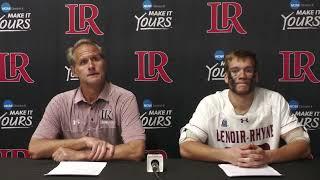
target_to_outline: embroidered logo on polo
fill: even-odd
[[[81,122],[79,119],[75,119],[77,120],[72,120],[72,124],[75,126],[80,126]]]
[[[109,109],[102,109],[104,110],[100,110],[99,115],[101,120],[101,124],[106,124],[104,123],[112,122],[113,118],[112,120],[111,112],[113,112]]]

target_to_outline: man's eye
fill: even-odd
[[[231,70],[231,73],[236,74],[240,71],[236,69],[233,70]]]
[[[253,73],[254,71],[254,69],[253,68],[252,68],[245,69],[245,72],[248,73]]]
[[[98,54],[92,57],[93,62],[94,61],[98,61],[101,60],[101,56]]]
[[[87,61],[85,60],[81,60],[80,63],[80,65],[82,65],[86,64]]]
[[[97,61],[99,59],[95,56],[94,56],[90,59],[93,61]]]

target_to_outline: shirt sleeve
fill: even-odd
[[[60,109],[62,109],[62,103],[59,103],[59,99],[60,97],[58,95],[51,99],[45,110],[44,114],[38,126],[32,136],[33,137],[43,139],[55,139],[59,137],[59,135],[61,127],[60,118],[61,118],[59,114],[60,114]]]
[[[120,110],[121,110],[121,135],[124,143],[131,142],[129,141],[136,140],[144,140],[146,139],[145,135],[145,131],[140,120],[140,115],[136,98],[133,94],[129,94],[131,95],[129,96],[123,100],[122,106]]]
[[[279,96],[279,103],[280,107],[279,109],[281,124],[281,129],[280,131],[281,135],[282,135],[294,129],[299,127],[303,127],[301,123],[298,122],[298,118],[292,113],[289,107],[289,105],[285,99],[282,95],[278,94]]]
[[[213,107],[208,103],[208,97],[207,97],[202,100],[201,100],[196,109],[194,113],[188,124],[187,124],[181,129],[180,133],[180,137],[179,141],[182,142],[184,138],[188,138],[186,135],[186,131],[188,130],[192,132],[193,136],[194,136],[203,143],[205,143],[207,141],[208,135],[208,130],[209,132],[208,126],[208,122],[211,116],[211,115],[214,111]]]

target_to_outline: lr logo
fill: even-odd
[[[167,83],[172,83],[173,81],[168,75],[165,70],[164,67],[167,63],[168,61],[168,57],[164,52],[160,51],[136,51],[135,53],[138,57],[138,77],[134,79],[136,80],[134,81],[158,81],[159,77],[161,77],[161,79]],[[158,56],[160,61],[160,64],[156,65],[156,56]],[[147,54],[147,59],[145,58],[146,56]],[[147,66],[146,62],[148,62]]]
[[[0,149],[0,158],[30,158],[30,157],[29,153],[27,149]]]
[[[312,70],[311,71],[311,67],[315,62],[315,57],[313,53],[308,51],[280,51],[279,54],[281,54],[283,59],[283,73],[281,78],[279,78],[279,82],[304,82],[307,77],[312,83],[320,83],[320,80],[316,78],[316,77]],[[306,62],[303,66],[302,62],[302,57],[304,56],[306,60]],[[290,69],[291,70],[292,68],[293,72],[291,73]],[[292,57],[293,54],[293,59]]]
[[[207,30],[207,33],[232,33],[233,28],[234,29],[240,34],[247,34],[246,30],[243,28],[238,19],[242,14],[242,8],[240,4],[236,2],[208,2],[207,5],[211,7],[211,29]],[[221,7],[221,29],[219,29],[218,24],[218,19],[219,15],[218,14],[218,9],[220,5]],[[231,10],[235,13],[232,16],[230,12],[231,8],[234,8]]]
[[[99,13],[99,9],[95,5],[91,4],[66,4],[65,7],[67,7],[69,11],[69,27],[68,31],[65,32],[65,34],[89,34],[89,30],[92,29],[93,32],[97,35],[104,35],[104,34],[99,28],[95,22],[94,20],[98,17]],[[79,6],[79,17],[78,15],[79,23],[79,28],[77,31],[76,24],[76,8],[78,8]],[[91,16],[89,17],[85,17],[85,15],[89,13],[87,12],[91,12]]]
[[[8,52],[1,53],[0,51],[0,82],[19,82],[21,81],[21,77],[28,83],[34,83],[34,80],[32,79],[31,78],[26,70],[26,68],[29,64],[29,58],[27,54],[21,52],[7,53]],[[10,73],[7,73],[7,69],[8,71]],[[6,68],[9,67],[8,69]]]

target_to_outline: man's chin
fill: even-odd
[[[100,78],[91,78],[87,80],[87,83],[90,84],[94,85],[99,84],[100,84],[104,81]]]
[[[252,91],[253,93],[253,89],[247,88],[245,89],[231,89],[233,93],[240,95],[247,95],[251,93]]]
[[[246,95],[250,94],[251,91],[235,91],[235,94],[242,95]]]

